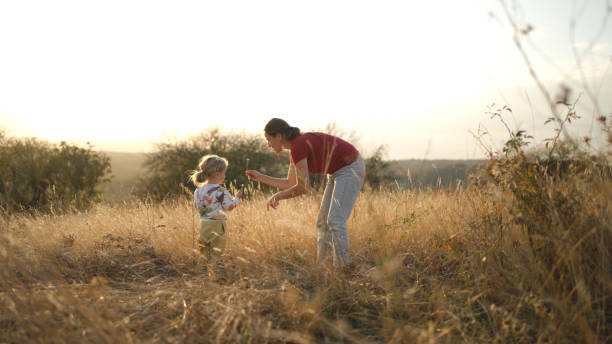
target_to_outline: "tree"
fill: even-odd
[[[253,183],[248,180],[243,171],[249,169],[259,169],[262,173],[279,176],[286,171],[287,158],[286,154],[279,156],[270,150],[261,135],[234,132],[223,133],[217,128],[212,127],[200,134],[184,139],[171,139],[166,142],[158,143],[156,152],[149,154],[144,164],[146,172],[140,179],[140,183],[134,192],[141,197],[147,197],[157,200],[175,197],[193,192],[195,188],[189,177],[197,165],[201,157],[207,154],[216,154],[229,160],[229,164],[226,176],[226,186],[243,187],[247,197],[252,191]]]
[[[379,146],[371,156],[365,159],[366,171],[366,181],[370,187],[375,188],[379,187],[383,185],[393,179],[393,175],[389,169],[389,163],[383,160],[384,155],[386,151],[385,146]]]
[[[102,153],[94,152],[91,146],[84,148],[70,145],[65,142],[55,145],[40,141],[34,138],[18,139],[7,137],[4,132],[0,132],[0,200],[0,207],[5,211],[11,212],[18,211],[63,211],[71,208],[78,209],[86,209],[100,200],[100,192],[96,189],[99,184],[109,181],[110,167],[110,159]]]

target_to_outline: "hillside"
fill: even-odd
[[[479,165],[483,164],[486,160],[438,160],[404,159],[386,161],[389,165],[385,172],[393,184],[397,184],[402,187],[420,188],[421,189],[455,187],[459,180],[462,185],[466,182],[469,174],[474,173]],[[142,165],[146,159],[147,153],[103,152],[111,159],[112,175],[111,182],[102,186],[101,190],[106,201],[112,203],[127,200],[133,187],[137,182],[144,170]]]
[[[111,182],[101,186],[101,190],[104,198],[107,202],[118,202],[127,200],[133,187],[137,182],[144,169],[143,164],[146,159],[147,153],[104,152],[111,160],[111,165],[112,171]]]
[[[453,187],[460,183],[464,185],[467,181],[469,175],[476,172],[479,166],[487,162],[484,160],[435,160],[407,159],[389,161],[388,173],[400,186],[405,187],[426,189],[429,188],[442,188]]]

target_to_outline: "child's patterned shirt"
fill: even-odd
[[[223,188],[218,184],[204,184],[196,189],[194,193],[194,204],[200,215],[201,221],[213,221],[226,220],[229,214],[225,213],[234,209],[240,201],[240,198],[233,198],[227,189]]]

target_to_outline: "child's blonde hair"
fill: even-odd
[[[215,173],[223,171],[228,165],[228,160],[222,157],[212,154],[208,154],[201,158],[198,165],[198,169],[193,171],[192,176],[191,174],[190,179],[196,186],[200,186],[202,184]]]

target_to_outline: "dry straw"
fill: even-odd
[[[580,225],[590,224],[592,229],[568,247],[569,270],[565,270],[564,284],[577,277],[572,290],[549,281],[551,269],[530,245],[530,239],[507,192],[497,188],[474,188],[433,192],[366,192],[360,196],[348,226],[355,269],[351,271],[333,271],[315,262],[316,243],[314,219],[319,207],[317,194],[287,201],[275,212],[266,212],[264,195],[256,196],[233,211],[228,223],[229,237],[223,275],[210,276],[196,268],[192,230],[194,215],[190,202],[180,201],[154,204],[138,202],[117,206],[100,206],[87,212],[52,216],[11,216],[1,232],[0,259],[3,264],[0,300],[0,341],[7,342],[162,342],[297,342],[470,342],[603,341],[611,335],[607,320],[611,277],[598,268],[592,280],[578,273],[581,265],[587,262],[610,265],[609,249],[589,258],[581,248],[610,244],[609,223],[609,181],[601,190],[585,186],[583,203],[590,208],[579,220]]]

